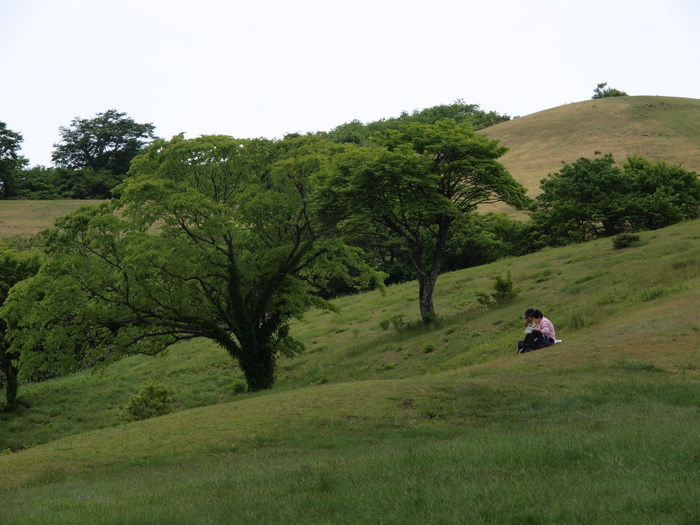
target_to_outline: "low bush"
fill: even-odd
[[[141,391],[131,399],[125,408],[125,412],[128,418],[136,420],[141,420],[166,414],[171,410],[172,394],[172,390],[162,384],[150,383],[143,387]]]
[[[640,236],[636,234],[626,233],[622,233],[613,237],[612,242],[614,249],[620,249],[624,248],[629,247],[640,240]]]

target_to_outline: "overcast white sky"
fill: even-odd
[[[700,0],[353,0],[0,0],[0,121],[25,137],[21,152],[33,164],[50,165],[53,144],[60,140],[59,126],[69,126],[73,117],[90,118],[113,107],[141,123],[153,123],[158,136],[169,138],[182,131],[190,138],[205,134],[226,134],[238,137],[282,137],[285,133],[327,130],[355,119],[366,122],[461,99],[500,113],[519,116],[590,98],[597,83],[605,82],[632,95],[658,95],[700,98]]]

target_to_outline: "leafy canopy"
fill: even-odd
[[[19,283],[35,274],[41,265],[42,257],[37,250],[22,252],[0,246],[0,308],[4,304],[11,289]],[[17,406],[18,372],[16,360],[20,356],[10,349],[10,342],[7,337],[7,324],[0,314],[0,388],[4,388],[6,392],[6,410],[14,410]]]
[[[98,113],[93,119],[74,118],[69,127],[60,127],[61,142],[54,145],[52,160],[56,166],[73,169],[88,168],[95,170],[107,170],[116,175],[125,175],[129,169],[131,160],[154,138],[154,127],[151,123],[141,124],[136,122],[124,113],[111,109],[103,113]]]
[[[324,237],[309,206],[314,193],[309,177],[340,147],[313,137],[292,138],[277,142],[266,140],[240,140],[219,135],[187,140],[179,135],[170,141],[157,141],[133,163],[132,176],[119,188],[120,198],[97,207],[83,208],[59,221],[46,240],[53,257],[37,276],[13,294],[10,318],[15,329],[15,343],[22,351],[21,364],[29,370],[53,366],[65,372],[77,366],[108,362],[130,353],[156,354],[178,341],[202,336],[216,342],[240,364],[251,390],[269,388],[273,383],[276,356],[300,352],[303,346],[289,336],[289,322],[311,307],[332,308],[317,294],[330,279],[343,278],[358,287],[379,283],[381,276],[364,264],[359,251],[348,247],[335,238]]]
[[[550,244],[560,245],[572,242],[580,242],[603,236],[609,236],[624,232],[658,228],[700,216],[700,181],[697,174],[663,162],[653,163],[640,157],[630,156],[622,167],[617,166],[611,153],[590,159],[582,158],[570,164],[565,164],[559,172],[550,175],[541,181],[542,193],[537,197],[535,209],[532,217],[537,229],[541,232],[539,238]]]
[[[21,134],[10,130],[4,122],[0,122],[0,198],[5,198],[14,196],[16,191],[16,172],[23,162],[19,154],[23,138]]]
[[[421,316],[427,323],[435,315],[432,303],[432,293],[438,275],[442,271],[447,243],[452,235],[454,222],[462,215],[474,212],[478,205],[502,200],[514,206],[523,206],[528,202],[524,189],[497,160],[506,150],[496,141],[475,133],[468,124],[446,119],[433,124],[408,123],[374,136],[374,146],[351,148],[335,157],[327,170],[320,177],[323,190],[321,202],[324,216],[344,233],[352,237],[372,235],[393,246],[400,246],[415,268],[418,280]]]

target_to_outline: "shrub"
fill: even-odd
[[[162,384],[150,383],[143,387],[141,391],[131,399],[125,408],[125,412],[134,420],[142,420],[157,416],[163,415],[169,412],[172,399],[172,390]]]
[[[502,304],[507,303],[515,299],[520,294],[520,289],[514,287],[511,274],[509,271],[506,276],[496,275],[492,277],[494,284],[494,292],[491,294],[480,291],[476,292],[477,302],[482,305],[489,306],[496,304]]]
[[[239,379],[233,382],[233,391],[234,395],[238,395],[244,393],[248,391],[247,384],[244,379]]]
[[[620,249],[628,247],[640,240],[640,236],[636,234],[626,233],[621,233],[612,238],[613,249]]]
[[[406,326],[406,322],[404,318],[404,315],[398,314],[394,316],[390,320],[395,330],[399,331],[405,327]]]

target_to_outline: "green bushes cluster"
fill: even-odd
[[[613,239],[612,242],[614,249],[620,249],[624,248],[629,247],[640,240],[640,236],[636,234],[624,233],[616,235]]]
[[[129,401],[125,408],[125,414],[129,419],[138,420],[142,420],[166,414],[171,410],[172,397],[173,391],[163,384],[151,382],[142,388],[142,390]]]

